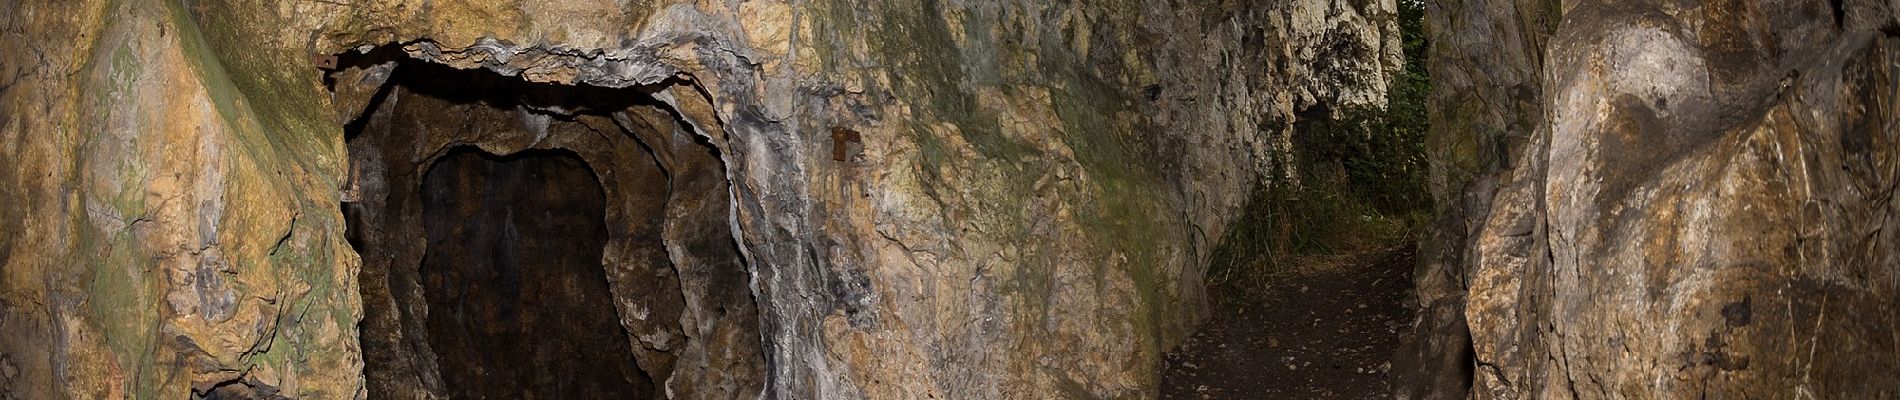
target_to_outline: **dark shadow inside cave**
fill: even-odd
[[[569,394],[587,398],[650,398],[652,380],[637,368],[619,323],[600,261],[608,232],[604,222],[604,194],[592,171],[577,157],[566,151],[525,151],[502,158],[463,146],[438,159],[423,178],[422,193],[427,244],[420,273],[423,292],[431,308],[427,322],[430,342],[441,366],[443,383],[464,398],[528,398],[540,394]]]
[[[370,398],[631,398],[751,396],[761,390],[765,378],[758,309],[729,221],[728,185],[719,153],[674,106],[657,100],[656,93],[687,87],[681,81],[623,88],[532,82],[487,68],[459,69],[417,58],[427,56],[414,43],[385,45],[321,60],[336,108],[342,112],[350,175],[340,190],[347,238],[363,262],[358,278],[364,317],[358,326]],[[701,119],[696,126],[716,127],[717,120]]]

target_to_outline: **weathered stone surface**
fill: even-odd
[[[8,2],[0,7],[4,83],[0,83],[0,153],[4,158],[0,237],[0,366],[0,393],[27,398],[178,397],[249,384],[307,397],[351,397],[361,388],[355,333],[358,306],[354,278],[356,256],[344,245],[335,189],[341,166],[334,140],[327,143],[280,132],[317,132],[323,103],[313,95],[273,98],[236,84],[198,25],[186,19],[173,2]],[[313,94],[315,85],[295,86]]]
[[[1891,328],[1897,321],[1900,203],[1894,196],[1899,176],[1900,103],[1896,103],[1900,16],[1889,3],[1849,0],[1770,2],[1579,1],[1562,4],[1562,24],[1540,51],[1546,57],[1504,66],[1543,71],[1536,90],[1514,98],[1535,100],[1528,137],[1502,153],[1514,161],[1480,174],[1462,194],[1492,198],[1481,214],[1463,216],[1471,250],[1432,267],[1453,282],[1468,282],[1464,308],[1477,366],[1471,397],[1884,398],[1896,396],[1900,341]],[[1452,124],[1483,125],[1494,114],[1527,108],[1490,101],[1471,114],[1441,114]],[[1455,56],[1437,59],[1447,71],[1493,54],[1484,49],[1443,47]],[[1493,7],[1460,15],[1508,22],[1523,10]],[[1484,139],[1484,133],[1434,128],[1444,141]],[[1480,145],[1443,142],[1442,151],[1488,153]],[[1436,293],[1454,299],[1462,291],[1447,285]]]
[[[0,4],[0,125],[4,275],[0,297],[0,373],[0,391],[35,397],[180,397],[189,392],[334,398],[386,393],[444,393],[423,351],[363,355],[358,343],[402,347],[425,343],[422,294],[402,286],[417,250],[357,256],[346,241],[342,200],[371,201],[404,185],[370,178],[420,166],[455,136],[500,155],[532,147],[573,149],[596,171],[620,171],[650,155],[669,168],[671,189],[718,195],[657,203],[615,188],[648,178],[601,172],[608,198],[610,227],[667,237],[665,250],[609,242],[602,260],[637,363],[674,397],[925,398],[1151,397],[1160,353],[1203,316],[1202,264],[1231,216],[1287,146],[1296,114],[1379,102],[1400,57],[1390,1],[1241,2],[839,1],[625,2],[577,1],[27,2]],[[390,48],[398,57],[552,86],[633,89],[645,94],[639,110],[576,110],[526,97],[512,113],[443,114],[444,105],[395,123],[495,127],[409,142],[346,146],[342,125],[366,113],[391,73],[374,64],[347,67],[326,84],[314,58]],[[646,147],[579,140],[611,127],[635,132]],[[612,223],[652,204],[665,204],[663,225]],[[406,370],[364,370],[363,357],[417,357]],[[832,143],[834,128],[860,133],[861,143]],[[368,160],[406,167],[358,173]],[[838,145],[849,146],[847,161],[830,157]]]
[[[1503,184],[1511,180],[1532,134],[1544,121],[1542,81],[1544,50],[1561,17],[1558,2],[1551,0],[1428,0],[1426,17],[1431,44],[1429,67],[1433,86],[1427,103],[1431,129],[1426,141],[1431,165],[1430,186],[1435,215],[1421,244],[1421,263],[1414,275],[1416,303],[1421,314],[1395,358],[1394,395],[1401,398],[1453,399],[1466,397],[1471,380],[1470,331],[1464,320],[1467,293],[1471,284],[1467,275],[1477,258],[1479,231],[1492,216],[1493,202]]]
[[[531,397],[563,394],[549,389],[577,386],[517,384],[523,392],[507,393],[514,370],[500,368],[487,378],[501,383],[484,389],[471,387],[467,363],[488,349],[464,346],[458,339],[442,338],[446,327],[496,324],[491,318],[466,316],[490,298],[443,302],[461,285],[507,285],[514,276],[529,286],[535,274],[507,274],[464,282],[459,269],[493,263],[487,251],[441,253],[438,249],[465,246],[443,240],[483,240],[484,227],[463,223],[466,233],[438,238],[429,190],[423,182],[456,148],[475,147],[494,154],[518,154],[535,148],[571,151],[595,174],[589,177],[602,187],[607,229],[596,269],[570,268],[571,276],[605,275],[608,298],[598,299],[624,333],[621,346],[592,346],[594,351],[632,353],[625,376],[642,396],[665,392],[680,397],[735,397],[758,392],[764,382],[757,305],[749,294],[746,271],[733,244],[728,205],[729,190],[713,149],[695,141],[691,128],[653,101],[652,88],[613,89],[532,83],[484,70],[460,70],[412,59],[389,47],[366,54],[343,56],[345,69],[334,75],[339,87],[362,83],[378,84],[378,90],[338,90],[375,100],[338,102],[371,105],[347,134],[352,167],[350,184],[359,199],[346,204],[351,242],[365,255],[361,283],[366,315],[362,331],[370,396],[382,398],[457,397]],[[593,240],[556,234],[550,237],[503,240],[488,249],[531,249],[542,241]],[[546,365],[521,362],[529,369],[560,369],[582,358],[572,357]],[[510,337],[502,327],[475,331],[501,339]],[[585,291],[570,288],[559,295],[583,296]],[[532,202],[521,202],[522,213],[536,208]],[[583,390],[568,395],[603,397]],[[541,268],[536,260],[526,260],[527,268]],[[472,211],[480,203],[456,207]],[[502,291],[487,296],[512,296]]]

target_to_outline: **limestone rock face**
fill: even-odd
[[[1421,314],[1394,359],[1394,395],[1398,398],[1464,399],[1471,381],[1471,331],[1466,327],[1465,307],[1478,231],[1490,217],[1500,184],[1510,178],[1527,149],[1526,143],[1544,119],[1542,80],[1544,52],[1562,14],[1554,0],[1428,0],[1426,18],[1431,42],[1429,66],[1433,86],[1427,102],[1430,127],[1426,145],[1431,166],[1429,186],[1434,202],[1434,218],[1421,245],[1420,264],[1415,272],[1415,299]]]
[[[1900,200],[1893,197],[1900,182],[1900,103],[1896,103],[1900,60],[1900,15],[1887,1],[1771,2],[1579,1],[1551,8],[1502,7],[1495,2],[1434,21],[1467,32],[1469,20],[1520,21],[1540,10],[1562,13],[1561,22],[1550,36],[1538,36],[1537,24],[1515,24],[1529,48],[1458,47],[1456,32],[1434,72],[1451,82],[1474,61],[1502,57],[1505,71],[1544,71],[1518,91],[1481,83],[1478,95],[1521,102],[1443,103],[1434,131],[1442,154],[1505,155],[1510,162],[1479,167],[1477,175],[1440,174],[1483,207],[1440,226],[1469,234],[1462,254],[1449,254],[1421,280],[1444,279],[1433,294],[1462,304],[1475,366],[1471,397],[1882,398],[1895,396],[1900,337],[1893,335],[1900,290]],[[1521,127],[1493,134],[1499,114]],[[1500,153],[1482,147],[1506,137]],[[1464,160],[1439,156],[1450,167]]]
[[[0,5],[0,318],[0,392],[33,399],[216,396],[324,398],[453,394],[430,328],[432,307],[420,189],[426,168],[457,145],[499,155],[555,149],[572,153],[597,174],[608,226],[600,263],[628,350],[656,396],[691,398],[1124,398],[1153,396],[1160,351],[1182,338],[1204,313],[1203,264],[1232,216],[1283,152],[1297,115],[1380,101],[1400,55],[1391,1],[1325,0],[1290,2],[828,0],[689,2],[645,1],[24,1]],[[480,72],[486,79],[534,86],[502,97],[436,97],[390,81],[429,68]],[[352,243],[388,245],[359,255]]]

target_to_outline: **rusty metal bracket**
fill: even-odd
[[[832,157],[834,161],[849,161],[852,155],[851,145],[856,144],[862,147],[862,137],[860,133],[850,129],[842,127],[834,127],[831,131],[832,145]]]
[[[320,54],[316,55],[313,55],[311,60],[315,67],[324,70],[335,70],[338,66],[338,57],[334,55],[324,54]]]

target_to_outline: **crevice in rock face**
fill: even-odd
[[[625,88],[538,83],[484,69],[463,70],[411,57],[416,44],[383,46],[340,54],[325,79],[344,118],[351,177],[342,189],[349,241],[363,259],[359,288],[365,315],[359,326],[369,389],[372,398],[684,398],[753,396],[765,382],[758,309],[729,221],[730,193],[719,153],[671,106],[655,98],[680,82]]]

